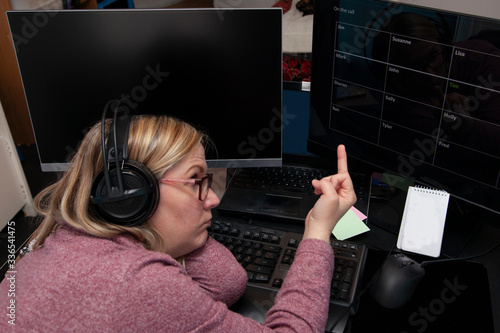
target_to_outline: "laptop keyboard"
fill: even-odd
[[[234,217],[224,216],[212,218],[212,224],[208,230],[210,235],[229,249],[234,255],[237,260],[246,270],[249,284],[271,290],[279,290],[284,279],[294,259],[297,247],[302,238],[302,234],[253,225]],[[331,244],[335,254],[335,268],[332,283],[330,303],[346,306],[351,304],[359,287],[367,251],[365,245],[352,242],[332,240]]]
[[[242,188],[268,190],[300,193],[314,195],[314,189],[311,183],[313,179],[320,179],[333,173],[322,169],[294,166],[282,166],[280,167],[268,167],[246,168],[239,169],[234,176],[233,186]],[[367,215],[369,201],[371,177],[361,173],[349,173],[353,182],[357,198],[356,208]]]
[[[280,167],[269,167],[247,168],[240,169],[236,176],[234,186],[249,188],[264,189],[271,188],[275,190],[279,190],[306,193],[311,193],[315,191],[310,182],[314,179],[320,179],[329,175],[326,171],[318,169],[286,166]]]

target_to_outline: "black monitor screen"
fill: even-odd
[[[267,9],[117,10],[88,10],[36,12],[14,11],[8,12],[8,17],[42,168],[45,172],[61,170],[67,167],[66,160],[76,149],[86,130],[100,119],[104,107],[108,100],[124,98],[132,114],[168,114],[182,119],[207,132],[217,148],[207,158],[210,167],[235,167],[277,165],[281,164],[281,116],[282,88],[281,9]]]
[[[339,143],[345,144],[350,155],[421,184],[445,190],[455,196],[500,213],[500,21],[378,0],[323,0],[315,2],[315,17],[313,37],[313,62],[311,84],[311,109],[308,151],[318,154],[330,154]]]

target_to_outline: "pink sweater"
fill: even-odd
[[[186,257],[186,270],[169,255],[147,250],[131,236],[125,235],[110,239],[97,238],[78,231],[68,226],[63,226],[47,239],[43,247],[25,256],[15,267],[15,273],[9,274],[0,285],[0,331],[39,332],[206,332],[262,332],[271,331],[324,332],[327,318],[329,294],[334,262],[333,251],[327,243],[319,240],[305,240],[300,243],[294,262],[263,324],[230,311],[227,306],[236,301],[243,293],[247,282],[246,273],[226,248],[211,238],[207,240],[206,244]],[[16,307],[13,313],[11,304],[13,299]]]

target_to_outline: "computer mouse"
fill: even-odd
[[[375,279],[370,288],[371,296],[382,306],[391,309],[400,307],[407,303],[411,298],[418,284],[425,274],[424,268],[418,263],[401,253],[397,253],[388,257],[382,266],[379,274]]]

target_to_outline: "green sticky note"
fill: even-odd
[[[351,208],[339,221],[331,233],[339,240],[344,240],[355,236],[361,234],[370,230],[367,226],[355,213]]]

